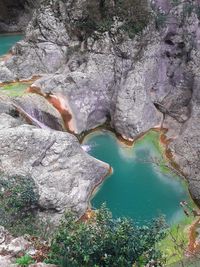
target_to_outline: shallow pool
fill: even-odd
[[[165,215],[167,223],[173,224],[182,220],[185,216],[183,211],[180,206],[180,201],[184,200],[191,201],[186,187],[181,179],[167,169],[164,164],[159,165],[157,162],[165,162],[163,148],[159,141],[159,137],[160,133],[155,131],[151,131],[138,141],[131,147],[118,141],[113,133],[106,131],[98,131],[88,135],[83,142],[88,147],[88,153],[96,158],[108,163],[113,167],[113,173],[103,183],[95,193],[91,201],[93,207],[98,208],[102,203],[106,202],[107,206],[112,212],[114,217],[125,216],[132,218],[136,223],[143,224],[160,215]]]
[[[13,35],[15,34],[10,35],[6,35],[2,34],[4,35],[0,35],[0,56],[6,54],[14,44],[23,38],[23,36],[18,34],[19,35]]]

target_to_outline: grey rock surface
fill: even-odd
[[[11,257],[9,256],[1,256],[0,254],[0,267],[17,267],[17,264],[14,264]]]
[[[0,116],[0,130],[4,130],[6,128],[13,128],[18,126],[22,124],[22,122],[21,121],[17,119],[12,117],[9,115],[5,113],[1,113]]]
[[[0,115],[1,113],[5,113],[9,114],[13,112],[14,112],[15,109],[12,104],[12,100],[8,97],[4,95],[1,95],[0,93]]]
[[[20,252],[23,253],[29,249],[31,245],[32,244],[23,237],[19,237],[17,238],[13,238],[7,245],[6,242],[1,245],[0,246],[0,253],[3,252],[8,254],[13,257],[18,255]]]
[[[39,195],[38,207],[46,214],[52,214],[52,218],[59,219],[67,208],[76,212],[80,217],[86,210],[88,205],[88,201],[91,194],[95,187],[109,171],[109,166],[93,158],[83,151],[77,139],[72,135],[67,133],[50,130],[38,129],[33,126],[27,125],[22,125],[10,128],[6,124],[0,131],[0,172],[4,174],[7,178],[18,175],[24,177],[31,177],[36,185]],[[1,119],[1,124],[5,121]],[[10,118],[11,123],[14,120]]]
[[[64,131],[64,127],[62,118],[59,112],[43,97],[37,94],[26,94],[23,96],[13,100],[13,103],[18,111],[22,114],[29,120],[31,121],[31,123],[41,128],[50,128],[56,130]]]
[[[20,257],[19,255],[32,255],[30,256],[36,255],[39,251],[34,247],[36,246],[37,248],[38,243],[37,245],[32,241],[33,242],[27,240],[27,236],[25,237],[21,236],[16,238],[11,235],[4,227],[0,226],[0,267],[15,267],[20,265],[16,264],[15,265],[16,259]],[[57,266],[52,264],[38,263],[33,263],[35,264],[31,264],[28,266],[37,267],[55,267]]]

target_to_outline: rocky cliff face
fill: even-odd
[[[15,32],[23,31],[26,29],[27,25],[30,20],[32,16],[33,10],[38,6],[39,2],[39,0],[34,1],[30,0],[2,0],[0,3],[0,33]]]
[[[167,1],[157,0],[145,3],[148,10],[153,6],[153,14],[147,25],[140,34],[130,36],[129,32],[132,26],[127,30],[123,20],[113,19],[109,28],[95,28],[91,33],[85,30],[88,26],[87,1],[53,0],[51,1],[43,1],[27,27],[25,39],[17,44],[12,51],[13,56],[0,64],[0,81],[7,81],[28,78],[34,75],[42,75],[32,86],[32,90],[38,92],[45,97],[49,96],[58,100],[60,104],[70,115],[70,131],[80,133],[103,123],[109,118],[114,129],[127,139],[132,139],[139,134],[153,127],[163,126],[169,128],[168,136],[173,140],[170,145],[177,161],[189,179],[190,189],[194,198],[200,203],[199,184],[200,159],[199,104],[199,69],[200,65],[199,42],[200,30],[199,26],[200,8],[200,0],[190,1]],[[109,1],[112,7],[113,1]]]

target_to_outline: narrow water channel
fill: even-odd
[[[160,215],[165,215],[167,223],[172,224],[177,223],[183,219],[185,215],[180,205],[181,200],[191,201],[184,182],[168,170],[154,163],[158,161],[160,162],[164,161],[162,147],[159,141],[159,133],[155,131],[151,131],[138,141],[131,147],[119,142],[113,133],[106,131],[98,131],[88,135],[84,140],[84,144],[88,149],[88,153],[96,158],[108,163],[112,166],[113,172],[103,183],[91,199],[92,207],[99,208],[101,204],[105,202],[107,206],[113,213],[114,217],[125,216],[129,217],[139,224],[143,224]]]

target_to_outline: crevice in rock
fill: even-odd
[[[30,20],[31,19],[34,8],[36,8],[40,0],[34,0],[36,1],[28,0],[1,0],[0,3],[0,33],[5,32],[19,32],[24,31],[27,26],[27,25]]]
[[[35,167],[40,165],[43,160],[46,156],[48,150],[55,144],[56,140],[55,140],[51,141],[51,142],[47,144],[46,148],[44,148],[42,153],[38,159],[34,162],[33,161],[32,167]]]

